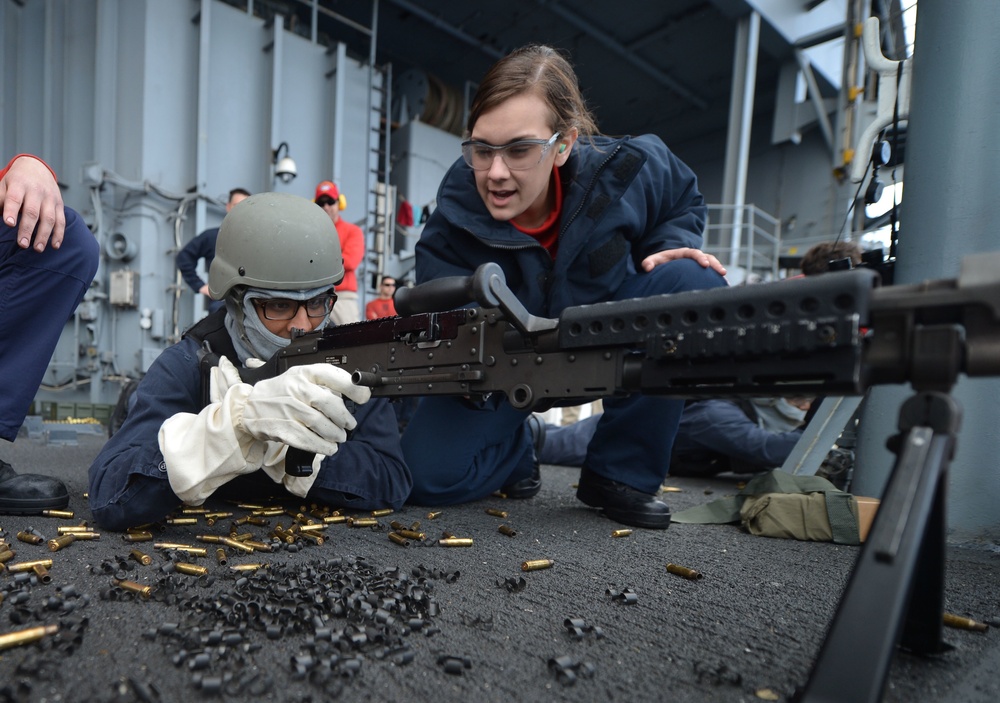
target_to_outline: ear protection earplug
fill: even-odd
[[[559,153],[563,153],[566,149],[566,144],[561,144],[559,149]]]

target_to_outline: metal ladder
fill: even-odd
[[[365,303],[377,288],[378,282],[373,279],[386,269],[386,253],[393,251],[395,196],[395,187],[390,185],[391,167],[390,153],[391,139],[390,120],[392,65],[376,66],[373,56],[369,65],[368,158],[368,173],[365,205],[366,219],[365,237],[366,241],[365,256],[360,267],[359,284],[359,305],[363,315]]]

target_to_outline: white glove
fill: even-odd
[[[230,393],[243,386],[251,390],[245,400],[241,417],[236,417],[238,431],[242,431],[259,440],[275,441],[313,453],[328,456],[335,453],[339,444],[347,439],[347,431],[356,427],[356,420],[346,408],[342,395],[362,404],[370,399],[370,389],[352,384],[349,373],[340,368],[329,364],[314,364],[293,367],[276,377],[259,382],[253,387],[241,384],[230,389]]]
[[[213,401],[198,414],[179,413],[164,421],[158,436],[172,490],[185,502],[196,505],[201,503],[219,487],[237,476],[264,468],[276,482],[283,482],[285,444],[326,456],[336,453],[339,442],[346,440],[346,430],[356,427],[356,421],[343,404],[341,393],[361,404],[370,399],[370,389],[352,384],[346,371],[327,364],[294,367],[276,378],[264,380],[253,386],[241,382],[234,366],[224,356],[211,375],[210,395]],[[293,494],[305,496],[315,479],[316,469],[322,457],[316,457],[312,480],[286,486]]]

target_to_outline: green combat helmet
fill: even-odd
[[[345,273],[338,234],[332,221],[320,207],[305,198],[285,193],[265,192],[245,198],[227,214],[220,227],[216,247],[216,254],[209,271],[209,288],[212,298],[221,300],[237,286],[277,290],[307,290],[340,283]]]

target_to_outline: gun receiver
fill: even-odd
[[[557,320],[531,316],[508,290],[499,266],[488,264],[470,278],[441,279],[398,294],[398,306],[410,315],[350,324],[299,337],[262,367],[241,372],[247,382],[269,377],[297,364],[332,363],[350,372],[355,383],[370,387],[374,396],[465,395],[480,397],[496,392],[504,392],[515,407],[533,411],[564,403],[637,392],[676,396],[861,393],[861,323],[867,319],[877,277],[872,271],[861,270],[745,288],[726,288],[566,308]],[[489,306],[422,312],[429,307],[465,304],[471,301]]]

